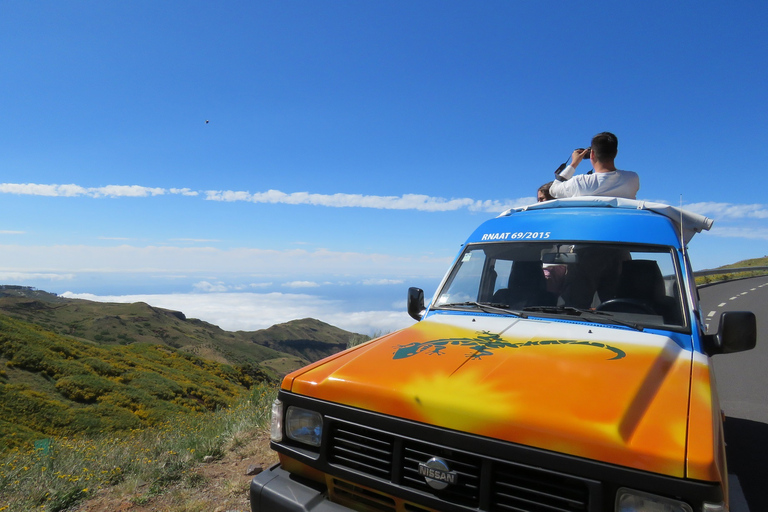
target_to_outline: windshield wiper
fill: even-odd
[[[577,308],[568,306],[531,306],[523,308],[523,311],[533,311],[556,315],[568,315],[577,316],[588,315],[590,319],[600,323],[607,323],[625,326],[642,332],[644,330],[643,326],[633,322],[628,322],[616,319],[612,313],[603,311],[596,311],[588,309]]]
[[[552,314],[568,314],[572,315],[579,316],[584,313],[589,313],[593,312],[587,309],[583,309],[567,306],[529,306],[524,308],[523,307],[524,311],[531,311],[542,312]]]
[[[463,302],[442,304],[435,306],[440,309],[462,307],[473,307],[485,312],[490,312],[503,314],[523,318],[527,318],[527,315],[521,312],[509,309],[509,305],[500,303],[486,302],[467,301]]]

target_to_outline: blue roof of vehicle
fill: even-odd
[[[496,218],[485,222],[468,238],[467,243],[520,240],[525,241],[596,241],[653,244],[679,248],[691,238],[695,232],[710,228],[713,222],[709,219],[665,205],[613,198],[581,198],[576,200],[557,200],[510,210]]]

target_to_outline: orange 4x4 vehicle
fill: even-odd
[[[696,232],[712,227],[710,219],[667,206],[613,198],[583,198],[548,202],[509,211],[481,225],[468,239],[428,305],[420,288],[409,289],[408,310],[417,324],[325,359],[285,376],[273,409],[272,448],[279,452],[280,463],[254,478],[251,485],[252,512],[417,512],[438,511],[461,512],[722,512],[728,510],[727,475],[721,416],[710,358],[714,354],[747,350],[755,346],[756,322],[752,312],[723,313],[717,334],[707,336],[685,244]]]

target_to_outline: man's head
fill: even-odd
[[[595,161],[603,163],[612,163],[617,155],[618,147],[618,141],[616,136],[609,132],[601,132],[593,137],[591,143],[591,154]]]

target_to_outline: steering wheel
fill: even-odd
[[[618,312],[633,313],[656,315],[656,311],[651,306],[644,302],[636,299],[620,298],[614,298],[601,303],[596,309],[596,311]]]

